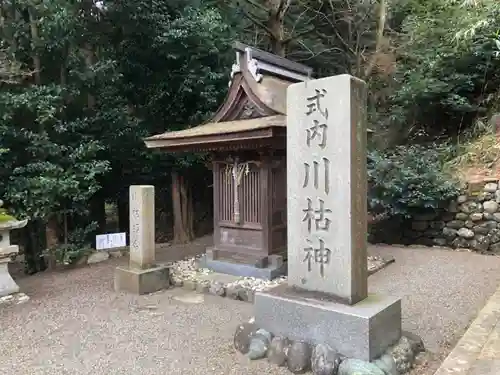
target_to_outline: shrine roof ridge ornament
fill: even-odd
[[[312,78],[313,74],[313,69],[305,65],[298,63],[268,52],[263,51],[254,47],[249,46],[240,42],[234,42],[234,48],[236,51],[236,64],[233,64],[231,76],[241,71],[241,57],[243,56],[246,60],[246,65],[248,70],[256,81],[260,82],[264,76],[260,73],[266,73],[298,82],[306,81]]]

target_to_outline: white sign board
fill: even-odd
[[[124,232],[122,233],[114,233],[98,235],[96,237],[96,250],[102,250],[121,247],[126,247],[126,233]]]

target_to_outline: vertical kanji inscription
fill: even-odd
[[[304,162],[304,173],[303,188],[307,188],[309,185],[311,179],[312,181],[312,185],[316,189],[318,189],[320,181],[320,169],[322,169],[323,177],[323,187],[325,194],[329,195],[330,187],[330,161],[327,157],[322,157],[320,162],[313,160],[312,163]],[[312,178],[310,177],[312,173]]]

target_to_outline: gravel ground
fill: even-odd
[[[24,277],[19,280],[21,290],[32,298],[21,305],[0,306],[0,374],[6,373],[15,375],[66,374],[78,375],[151,374],[212,374],[216,375],[289,374],[286,370],[267,365],[266,361],[251,362],[235,353],[232,347],[232,337],[236,326],[252,317],[252,306],[247,303],[206,295],[191,294],[179,288],[143,297],[114,293],[112,289],[113,270],[116,265],[125,263],[127,259],[121,258],[83,268]],[[428,349],[435,352],[417,374],[432,374],[438,363],[435,358],[442,358],[451,343],[455,343],[500,282],[500,258],[445,250],[384,247],[372,247],[371,254],[383,256],[392,255],[397,262],[369,277],[370,289],[401,296],[403,300],[404,328],[421,335]],[[178,259],[180,250],[170,246],[169,251]]]

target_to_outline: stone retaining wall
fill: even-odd
[[[407,245],[412,244],[419,244],[429,246],[443,246],[455,248],[464,248],[483,252],[500,253],[500,187],[498,179],[480,182],[470,183],[461,195],[440,210],[416,215],[411,220],[394,220],[381,224],[381,228],[375,228],[371,236],[370,242],[398,243]]]

